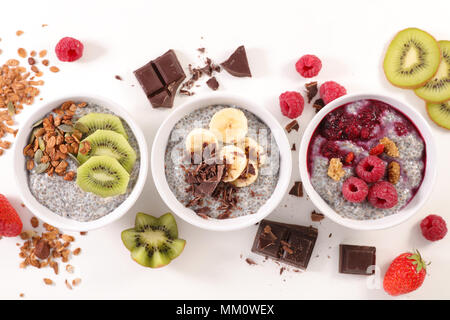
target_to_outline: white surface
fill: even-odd
[[[308,194],[314,205],[331,220],[343,226],[357,230],[379,230],[397,226],[415,215],[428,199],[431,193],[435,182],[437,157],[436,154],[436,144],[433,138],[432,129],[424,118],[413,107],[391,97],[374,93],[368,94],[353,94],[349,93],[327,104],[309,123],[304,132],[302,138],[299,155],[299,159],[303,159],[305,161],[299,161],[299,169],[303,184],[304,189]],[[426,147],[425,172],[420,188],[410,202],[397,213],[374,220],[357,220],[345,218],[339,214],[329,205],[325,201],[315,190],[311,183],[307,167],[307,153],[311,137],[322,120],[326,115],[340,106],[359,100],[372,100],[370,99],[382,101],[392,106],[394,106],[416,125],[424,140]]]
[[[291,146],[285,133],[285,129],[280,126],[277,119],[264,109],[259,104],[252,100],[244,97],[224,93],[219,91],[214,93],[206,94],[200,98],[192,97],[190,101],[177,108],[167,117],[166,121],[162,124],[155,137],[152,148],[151,167],[154,183],[161,197],[171,210],[187,222],[204,229],[215,231],[225,231],[236,230],[251,226],[263,219],[279,206],[285,195],[289,191],[290,185],[290,179],[292,175],[292,163]],[[166,179],[165,170],[165,153],[167,142],[172,134],[172,130],[178,121],[195,110],[199,108],[217,104],[222,105],[233,105],[240,106],[251,112],[255,115],[269,127],[279,149],[280,154],[278,182],[274,191],[268,200],[253,214],[225,220],[201,218],[179,201],[171,191]]]
[[[150,145],[158,127],[170,111],[151,108],[131,72],[170,48],[175,48],[183,66],[198,62],[196,48],[204,46],[208,49],[208,55],[220,63],[239,45],[246,44],[254,79],[235,79],[225,72],[219,74],[220,89],[247,95],[269,110],[285,125],[290,121],[281,115],[278,106],[278,95],[285,90],[303,90],[304,80],[295,72],[294,63],[299,56],[309,53],[317,54],[322,60],[323,68],[317,80],[335,80],[346,86],[348,92],[365,91],[379,91],[408,102],[425,116],[424,104],[410,91],[393,88],[384,78],[381,67],[383,52],[391,37],[400,29],[411,26],[423,28],[439,39],[449,39],[448,18],[450,4],[447,0],[423,2],[415,0],[401,1],[335,1],[249,2],[230,0],[226,2],[197,1],[174,4],[153,4],[149,1],[126,1],[119,5],[112,1],[48,1],[6,2],[2,4],[1,61],[17,56],[17,48],[49,49],[51,64],[57,61],[51,49],[62,36],[74,36],[85,43],[85,56],[77,63],[56,63],[62,70],[59,74],[44,73],[45,84],[41,95],[45,101],[66,93],[89,91],[106,96],[127,107],[143,130]],[[50,269],[19,269],[17,239],[0,239],[0,299],[16,299],[22,291],[26,298],[145,298],[149,299],[188,298],[341,298],[371,299],[387,298],[383,291],[367,289],[365,277],[338,274],[338,244],[343,243],[377,246],[377,262],[383,273],[394,256],[417,247],[432,263],[423,287],[406,297],[413,298],[449,298],[450,235],[439,243],[430,243],[422,238],[417,224],[429,213],[441,214],[449,223],[448,194],[450,144],[449,133],[431,123],[438,147],[438,176],[432,195],[418,214],[404,224],[391,229],[371,232],[346,229],[326,219],[319,224],[319,237],[307,273],[284,272],[280,277],[278,266],[250,253],[256,227],[224,233],[201,230],[178,219],[180,235],[188,241],[184,253],[169,266],[159,270],[144,269],[131,260],[120,239],[120,231],[132,225],[135,212],[142,211],[158,215],[168,210],[155,190],[150,174],[142,195],[130,213],[110,226],[76,239],[83,253],[71,261],[83,283],[70,292],[63,284],[65,278],[73,279],[64,272],[54,278]],[[286,195],[282,205],[269,216],[273,220],[309,225],[312,205],[306,198],[299,199]],[[0,191],[10,198],[28,227],[31,213],[21,207],[18,192],[13,184],[12,153],[8,152],[0,158],[1,168]],[[301,131],[315,112],[307,105],[301,119]],[[58,284],[53,287],[45,287],[42,277],[52,277]],[[239,255],[254,258],[260,265],[250,267]],[[288,137],[299,146],[300,135],[293,131]],[[292,181],[300,178],[295,156]],[[16,119],[22,124],[30,112],[25,112]],[[167,14],[177,9],[172,20],[166,20]],[[20,37],[16,37],[15,31],[20,29],[26,32]],[[176,106],[190,98],[176,98]],[[124,82],[113,79],[116,74],[122,75]],[[38,108],[43,103],[38,102],[26,109]],[[203,87],[197,89],[198,94],[210,91]],[[43,22],[50,26],[42,29]]]

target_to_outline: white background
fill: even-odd
[[[223,233],[204,231],[177,219],[180,235],[188,241],[184,253],[167,267],[159,270],[146,269],[133,262],[120,239],[120,231],[131,226],[138,210],[159,216],[168,210],[160,198],[149,175],[142,195],[131,211],[116,223],[82,237],[77,235],[77,244],[82,247],[82,254],[71,261],[83,283],[71,292],[64,285],[64,279],[74,278],[63,270],[57,278],[50,269],[19,269],[17,239],[3,238],[0,242],[0,299],[17,299],[22,292],[28,298],[56,299],[95,298],[183,299],[190,298],[252,298],[297,299],[328,298],[380,299],[389,298],[382,290],[367,289],[366,277],[338,274],[338,247],[340,243],[377,246],[377,263],[384,274],[392,258],[403,252],[417,247],[432,264],[423,286],[406,298],[449,298],[450,235],[438,243],[430,243],[422,238],[418,224],[429,213],[442,214],[450,224],[448,202],[450,141],[449,133],[439,128],[428,119],[423,102],[410,91],[398,89],[388,84],[382,72],[381,63],[386,45],[398,30],[412,26],[425,29],[441,40],[450,40],[448,17],[449,1],[347,1],[181,1],[176,5],[168,1],[42,1],[3,1],[0,34],[1,64],[10,58],[17,58],[17,49],[22,46],[28,50],[49,49],[49,60],[62,70],[57,75],[45,70],[42,100],[29,107],[17,118],[19,126],[32,111],[55,97],[79,93],[104,95],[125,106],[143,129],[150,147],[160,123],[171,111],[152,109],[131,72],[171,48],[175,49],[183,66],[201,64],[196,48],[207,47],[207,55],[217,62],[224,61],[238,45],[245,44],[254,78],[234,78],[225,72],[219,73],[220,90],[244,94],[254,99],[274,114],[283,126],[290,121],[279,112],[278,95],[287,90],[302,90],[305,80],[296,73],[293,65],[302,54],[317,54],[324,64],[317,81],[334,80],[344,85],[349,92],[381,92],[410,103],[423,114],[432,126],[438,148],[438,177],[431,197],[417,215],[402,225],[388,230],[369,232],[359,232],[341,227],[326,219],[319,223],[312,223],[309,215],[314,206],[308,201],[287,195],[278,209],[270,215],[270,219],[305,225],[313,224],[319,228],[319,237],[307,271],[303,273],[285,271],[280,277],[279,266],[250,252],[257,226],[240,231]],[[29,229],[31,213],[20,206],[20,192],[12,182],[12,151],[0,157],[0,191],[10,199]],[[52,48],[63,36],[72,36],[81,40],[85,46],[84,58],[74,63],[58,63]],[[315,112],[307,104],[300,119],[302,131]],[[299,179],[297,156],[295,153],[292,181]],[[298,146],[301,135],[294,131],[288,138]],[[48,287],[41,280],[46,276],[57,282],[56,286]],[[174,108],[192,98],[177,97]],[[252,257],[259,265],[248,266],[245,257]],[[205,86],[196,89],[198,95],[211,91]],[[25,32],[20,38],[14,34],[19,28]],[[115,74],[122,76],[123,82],[114,78]]]

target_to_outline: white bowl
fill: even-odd
[[[431,128],[422,116],[412,107],[405,103],[383,95],[377,94],[356,94],[352,95],[346,95],[331,102],[323,108],[311,121],[308,125],[303,135],[299,152],[299,162],[301,178],[305,189],[315,206],[328,217],[335,222],[346,227],[359,230],[375,230],[388,228],[399,224],[405,221],[414,215],[424,203],[430,194],[436,175],[436,147],[432,135]],[[335,108],[356,100],[369,99],[379,100],[388,104],[396,108],[409,118],[416,126],[422,135],[426,146],[426,167],[424,177],[421,186],[411,201],[403,208],[398,212],[389,216],[373,220],[356,220],[343,217],[334,211],[321,197],[315,190],[310,181],[310,177],[307,168],[307,152],[311,137],[322,119]]]
[[[99,228],[111,223],[123,216],[135,203],[142,191],[146,179],[148,168],[148,150],[145,138],[142,132],[130,115],[126,112],[124,108],[111,100],[101,97],[77,95],[54,100],[45,104],[33,113],[25,122],[20,129],[16,138],[14,150],[14,170],[16,178],[16,182],[20,191],[20,195],[25,206],[35,215],[40,219],[45,222],[60,229],[76,231],[87,231]],[[117,208],[108,214],[96,220],[86,222],[82,222],[60,216],[38,202],[31,192],[28,185],[27,178],[27,172],[25,166],[25,158],[23,154],[23,149],[28,143],[32,125],[37,121],[41,119],[54,109],[58,107],[67,100],[72,100],[76,102],[85,102],[98,104],[107,108],[120,117],[128,124],[135,136],[139,146],[140,152],[140,164],[139,175],[135,185],[131,193],[124,202],[120,204]]]
[[[286,193],[289,186],[292,168],[292,160],[289,142],[283,129],[275,118],[263,107],[253,101],[235,95],[220,93],[214,93],[198,98],[194,98],[174,110],[161,125],[157,133],[152,147],[151,162],[151,168],[154,181],[157,189],[161,197],[167,205],[174,213],[187,222],[204,229],[220,231],[237,230],[257,223],[273,211],[278,205]],[[273,193],[263,206],[254,214],[233,218],[220,220],[211,218],[205,219],[198,216],[195,212],[178,201],[168,185],[165,174],[165,153],[167,144],[172,130],[174,126],[181,118],[199,108],[217,104],[230,105],[235,105],[247,110],[255,115],[269,127],[275,139],[280,151],[280,165],[279,178],[277,184]]]

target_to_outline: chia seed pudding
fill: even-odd
[[[309,143],[307,161],[311,182],[314,188],[319,194],[337,213],[346,218],[361,220],[377,219],[394,214],[407,205],[415,195],[423,180],[426,160],[426,148],[424,140],[415,125],[403,114],[392,106],[377,100],[359,100],[336,108],[325,117],[316,129]],[[378,155],[386,164],[395,160],[400,166],[400,179],[394,186],[398,196],[398,203],[390,209],[375,208],[367,201],[359,203],[347,201],[342,194],[342,186],[345,180],[352,176],[356,176],[354,167],[361,160],[369,155],[369,151],[385,136],[394,142],[398,149],[399,157],[392,158],[385,153]],[[345,175],[338,181],[331,179],[327,174],[329,162],[333,158],[341,158]],[[351,151],[355,155],[352,164],[345,163],[345,158]],[[387,174],[381,180],[386,180]]]
[[[203,107],[188,114],[178,121],[173,128],[168,141],[165,154],[165,174],[169,187],[177,199],[186,206],[193,196],[187,190],[190,185],[185,178],[185,171],[184,166],[186,162],[185,140],[191,130],[195,128],[202,128],[207,129],[211,119],[218,111],[227,108],[235,108],[241,110],[248,120],[248,131],[247,136],[255,140],[266,152],[267,162],[259,168],[257,180],[247,187],[236,188],[236,195],[238,199],[237,209],[232,211],[230,218],[238,217],[256,213],[265,203],[271,196],[277,184],[279,175],[279,166],[280,156],[277,144],[268,126],[252,113],[237,106],[219,105],[210,105],[212,106]],[[206,205],[211,209],[207,217],[221,219],[220,203],[212,198],[205,198],[204,205]],[[199,206],[190,207],[195,211]],[[219,149],[224,144],[219,142]]]
[[[137,140],[128,124],[122,120],[123,127],[128,135],[128,141],[130,145],[136,152],[137,158],[131,173],[126,193],[120,195],[108,197],[102,197],[89,192],[83,191],[77,184],[75,180],[69,181],[64,180],[64,176],[42,174],[36,173],[36,168],[28,172],[28,184],[31,192],[38,202],[56,214],[66,218],[84,222],[96,220],[110,213],[123,203],[131,193],[136,183],[139,174],[140,162],[140,154]],[[73,119],[77,119],[90,113],[115,114],[105,107],[95,104],[88,103],[86,107],[77,109]],[[67,171],[77,171],[78,164],[70,156],[65,159],[68,163]],[[53,116],[57,115],[52,112]]]

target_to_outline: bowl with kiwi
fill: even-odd
[[[133,119],[122,106],[106,98],[100,97],[78,95],[58,99],[48,102],[34,112],[23,124],[17,136],[14,153],[14,171],[23,202],[38,218],[55,227],[66,230],[87,231],[102,227],[122,217],[135,203],[142,191],[148,171],[148,151],[145,138],[141,130]]]

